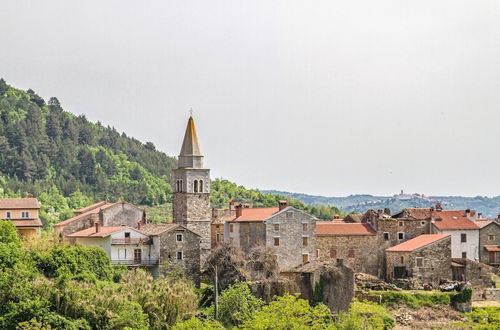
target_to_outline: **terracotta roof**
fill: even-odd
[[[145,224],[147,225],[143,225],[142,229],[140,231],[147,234],[153,235],[157,235],[175,228],[181,225],[177,224],[166,224],[162,225],[150,224]]]
[[[37,199],[35,198],[0,198],[0,209],[39,209],[40,205]]]
[[[240,217],[236,217],[235,215],[225,219],[227,221],[262,221],[274,214],[279,212],[279,207],[265,207],[261,208],[242,208],[242,214]]]
[[[480,228],[482,228],[488,225],[493,222],[494,222],[493,220],[489,219],[478,218],[474,220],[474,223]]]
[[[468,219],[465,215],[465,211],[455,210],[445,210],[441,211],[432,211],[432,217],[435,221],[434,222],[434,226],[440,230],[453,230],[476,229],[480,228],[472,221]]]
[[[75,213],[84,213],[101,206],[103,206],[106,204],[108,204],[107,201],[104,200],[82,208],[78,209],[79,210],[74,210]]]
[[[182,146],[180,153],[180,156],[201,156],[195,125],[192,117],[190,117],[188,121]]]
[[[425,234],[416,237],[407,241],[387,249],[385,250],[390,252],[393,251],[401,252],[412,251],[423,247],[436,242],[445,238],[450,237],[450,235],[442,234]]]
[[[100,207],[92,209],[86,212],[75,216],[69,219],[63,221],[56,224],[53,225],[55,226],[62,226],[77,220],[85,217],[91,214],[96,214],[105,209],[118,203],[108,203]]]
[[[376,233],[373,228],[369,225],[364,223],[344,223],[322,222],[316,222],[316,235],[375,235]]]
[[[500,246],[498,246],[486,245],[488,246],[484,246],[487,251],[492,252],[500,252]]]
[[[347,222],[343,219],[332,219],[332,221],[330,222],[335,223],[345,223]]]
[[[405,212],[405,210],[408,216],[416,219],[421,220],[429,219],[431,216],[431,209],[429,208],[406,208],[402,211]]]
[[[16,228],[17,227],[42,227],[43,225],[40,219],[33,219],[31,220],[10,220]]]
[[[101,238],[106,237],[115,232],[125,229],[131,229],[130,227],[122,226],[103,226],[101,227],[99,232],[96,233],[96,230],[94,226],[68,235],[67,236],[67,237],[72,238],[78,238],[78,237],[82,238],[86,237],[90,238],[95,237]]]

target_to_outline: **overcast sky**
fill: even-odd
[[[430,195],[500,195],[500,1],[425,0],[415,1],[387,0],[305,1],[207,1],[88,1],[16,1],[3,1],[0,10],[0,75],[10,84],[22,89],[32,88],[45,98],[56,95],[65,109],[111,126],[143,141],[152,141],[161,151],[178,156],[190,106],[193,110],[206,165],[212,169],[212,177],[223,177],[249,187],[338,196],[361,193],[391,195],[402,190]]]

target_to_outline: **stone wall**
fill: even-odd
[[[493,222],[479,230],[479,261],[483,263],[490,264],[489,253],[484,247],[487,245],[500,245],[500,226],[497,222]]]
[[[60,226],[54,226],[54,234],[60,238],[64,238],[67,235],[73,233],[92,227],[95,223],[100,221],[99,214],[90,214],[81,217],[64,225]]]
[[[447,238],[413,251],[407,251],[403,252],[395,251],[386,251],[386,277],[387,281],[391,281],[395,278],[394,267],[406,267],[407,277],[417,279],[423,284],[431,284],[435,286],[439,285],[440,280],[451,280],[452,276],[451,271],[451,238]],[[423,267],[417,266],[417,258],[423,258]]]
[[[101,224],[104,226],[128,226],[133,228],[137,228],[138,222],[143,221],[145,216],[145,211],[131,204],[124,202],[120,202],[122,203],[117,203],[107,208],[102,210],[100,213]]]
[[[249,253],[253,249],[257,247],[263,247],[265,243],[266,227],[264,222],[241,222],[239,226],[240,247],[244,253]]]
[[[378,276],[380,266],[378,263],[377,253],[373,253],[378,249],[377,235],[322,235],[320,236],[316,236],[316,249],[319,250],[319,261],[331,261],[335,262],[339,259],[341,259],[343,264],[356,272],[366,273]],[[354,250],[354,257],[349,257],[349,250]]]
[[[452,258],[453,263],[461,265],[461,267],[455,267],[458,268],[463,268],[464,279],[455,279],[471,283],[471,285],[474,289],[481,288],[490,288],[492,285],[492,275],[495,271],[494,268],[486,264],[470,260],[471,259],[456,258]]]

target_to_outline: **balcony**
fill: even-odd
[[[112,264],[117,265],[119,264],[129,266],[137,266],[135,267],[142,266],[153,266],[158,265],[159,261],[159,259],[145,259],[141,260],[135,259],[112,259],[111,262]]]
[[[112,245],[137,245],[141,244],[145,245],[148,244],[152,244],[152,240],[149,238],[123,238],[121,239],[112,239],[111,242]]]

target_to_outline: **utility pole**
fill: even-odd
[[[218,278],[217,265],[215,265],[215,286],[215,307],[214,309],[215,319],[218,320]]]

